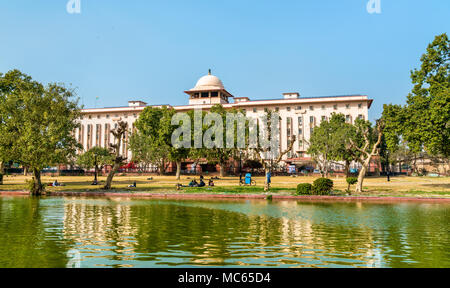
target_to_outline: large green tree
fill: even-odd
[[[7,152],[9,160],[14,160],[31,169],[34,177],[30,190],[33,195],[42,195],[44,188],[41,182],[41,170],[46,167],[68,162],[69,158],[74,157],[76,150],[79,146],[73,136],[73,132],[78,125],[79,109],[72,91],[58,84],[50,84],[45,86],[17,70],[12,70],[4,75],[0,75],[0,132],[2,136],[0,142],[0,149],[3,156]]]
[[[446,33],[435,37],[434,41],[428,46],[426,53],[422,55],[420,68],[411,71],[411,79],[414,86],[411,92],[407,97],[407,101],[406,105],[384,105],[383,118],[386,124],[385,130],[387,147],[392,153],[398,150],[402,142],[407,144],[409,149],[414,153],[421,153],[424,149],[429,155],[439,156],[448,159],[450,154],[450,42]]]
[[[215,119],[210,125],[204,125],[202,132],[212,131],[211,132],[213,136],[211,140],[215,141],[219,137],[220,137],[219,141],[221,145],[214,145],[214,147],[206,147],[204,142],[203,144],[203,148],[194,150],[191,154],[196,158],[205,158],[210,163],[219,165],[220,169],[220,177],[225,177],[226,167],[229,162],[237,152],[237,132],[238,126],[235,122],[231,123],[233,127],[228,132],[227,125],[227,116],[232,115],[238,115],[239,111],[236,109],[230,109],[226,110],[222,105],[218,104],[212,107],[209,112],[218,114],[219,123],[215,123]],[[231,147],[227,146],[227,141],[232,143]],[[203,118],[204,118],[209,114],[205,114]]]
[[[256,147],[250,147],[250,142],[247,143],[249,152],[249,154],[253,155],[256,160],[260,161],[265,171],[265,180],[264,191],[270,191],[270,182],[268,182],[268,176],[271,170],[272,169],[281,163],[284,156],[290,152],[293,148],[296,140],[296,136],[292,134],[288,147],[284,151],[280,149],[279,145],[275,148],[277,142],[280,143],[279,133],[275,133],[276,131],[272,129],[276,126],[277,118],[281,120],[279,114],[270,110],[266,110],[264,119],[266,121],[265,125],[261,123],[262,121],[257,121],[256,127],[249,128],[248,134],[250,135],[252,129],[256,129],[256,134],[260,137],[266,134],[265,140],[270,144],[268,145],[261,145],[261,140]]]
[[[171,142],[173,132],[175,127],[171,125],[171,121],[176,112],[174,109],[165,106],[161,107],[146,107],[135,124],[136,130],[132,135],[130,139],[130,147],[133,153],[135,161],[151,164],[158,166],[160,173],[165,174],[166,166],[169,162],[176,162],[177,168],[177,179],[180,179],[181,171],[181,162],[188,157],[189,149],[185,148],[174,148]]]
[[[346,122],[344,114],[339,114],[333,113],[329,120],[323,120],[318,127],[315,128],[309,142],[308,154],[310,154],[319,165],[321,169],[322,177],[328,177],[330,163],[336,163],[339,161],[345,162],[345,171],[348,176],[349,167],[350,163],[355,159],[355,151],[350,149],[346,144],[349,142],[349,139],[355,139],[356,135],[356,130],[354,126]]]

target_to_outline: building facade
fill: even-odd
[[[281,130],[280,147],[283,152],[288,148],[293,135],[297,136],[293,149],[283,159],[286,164],[298,164],[305,161],[311,160],[306,153],[308,148],[307,144],[314,128],[320,125],[321,121],[328,119],[334,113],[344,114],[348,123],[353,123],[357,118],[368,119],[368,112],[373,101],[366,95],[356,95],[313,97],[302,97],[296,92],[285,93],[279,99],[265,100],[252,100],[246,97],[235,97],[226,90],[221,80],[210,73],[200,78],[194,88],[184,92],[189,96],[188,105],[182,106],[163,105],[173,108],[178,112],[184,112],[195,109],[209,110],[213,105],[220,104],[226,109],[234,108],[242,110],[249,117],[260,117],[268,110],[277,111],[281,118]],[[96,146],[108,148],[113,140],[110,131],[115,128],[119,120],[128,122],[129,127],[133,127],[140,114],[147,106],[156,107],[162,107],[162,105],[149,105],[142,101],[129,101],[127,107],[122,107],[87,109],[82,110],[81,126],[75,133],[76,138],[86,151]],[[128,140],[130,135],[126,134],[120,152],[130,160],[132,156],[128,148]]]

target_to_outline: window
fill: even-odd
[[[303,140],[300,140],[299,138],[298,143],[299,149],[303,148]],[[302,155],[301,157],[303,157]]]
[[[337,110],[338,109],[338,105],[335,104],[333,107],[334,110]]]
[[[326,109],[325,105],[322,105],[322,110],[325,110]]]
[[[288,112],[291,111],[291,107],[287,107],[287,110]]]
[[[359,105],[358,103],[358,108],[361,109],[362,107],[362,103],[360,103]]]
[[[90,115],[89,114],[88,119],[92,119],[92,116]]]
[[[104,141],[104,148],[109,148],[110,140],[110,124],[105,124],[105,128]]]
[[[314,107],[312,106],[310,106],[309,109],[310,111],[314,111]]]
[[[253,112],[256,113],[257,111],[257,109],[255,108],[253,108]]]
[[[298,129],[298,134],[299,136],[303,135],[303,129],[301,128]]]
[[[323,116],[321,117],[322,121],[326,121],[327,119],[327,117],[325,116]]]
[[[137,118],[137,114],[133,114],[134,118]]]
[[[315,128],[310,128],[310,135],[313,135],[314,129]]]
[[[243,114],[246,114],[246,109],[242,109]]]
[[[218,92],[211,92],[211,97],[218,97],[218,95],[219,97]]]
[[[208,98],[209,97],[209,93],[207,92],[203,92],[202,94],[201,92],[201,97],[204,98]]]
[[[350,109],[350,104],[346,104],[346,109]]]
[[[124,114],[124,118],[127,119],[128,117],[128,115],[126,114]]]
[[[301,116],[299,117],[298,118],[298,124],[299,126],[303,125],[303,117]]]
[[[264,110],[267,114],[268,110],[269,112],[268,108],[264,108]]]
[[[97,115],[97,119],[100,119],[102,117],[99,115]]]
[[[314,116],[310,116],[310,123],[314,123],[315,121],[315,117]]]
[[[302,106],[298,106],[297,105],[296,110],[302,110]]]
[[[351,116],[350,115],[346,115],[346,121],[347,123],[351,123]]]
[[[358,117],[358,119],[360,119],[364,120],[364,116],[361,114],[359,114]]]
[[[110,115],[106,115],[106,119],[109,119],[110,117]]]

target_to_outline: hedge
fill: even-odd
[[[312,185],[308,183],[302,183],[297,186],[297,195],[312,195]]]
[[[327,178],[319,178],[314,181],[312,189],[314,195],[330,195],[334,186],[333,181]]]

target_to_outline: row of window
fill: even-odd
[[[78,141],[87,151],[94,147],[101,147],[102,137],[104,138],[103,145],[104,148],[109,148],[111,143],[111,124],[104,124],[104,131],[101,124],[95,124],[95,146],[94,145],[94,124],[89,124],[87,125],[81,125],[78,129]],[[126,156],[126,152],[128,148],[128,142],[127,144],[128,136],[128,132],[126,132],[123,139],[122,146],[122,152],[123,156]],[[84,141],[85,133],[85,126],[87,131],[86,135],[87,137],[87,142]],[[114,129],[116,129],[118,124],[114,124]],[[101,133],[103,129],[104,133]]]
[[[197,98],[216,98],[220,96],[220,98],[225,99],[228,97],[226,94],[222,93],[220,93],[216,91],[217,92],[204,92],[194,93],[192,94],[192,98],[196,99]]]
[[[96,115],[96,117],[95,117],[92,115],[88,115],[87,118],[90,119],[96,118],[97,119],[101,119],[103,117],[110,120],[111,116],[110,114],[105,114],[107,115]],[[116,118],[123,117],[124,119],[128,119],[129,115],[131,117],[137,118],[139,116],[136,113],[132,115],[133,116],[126,114],[121,114],[123,115],[116,114],[112,115]],[[80,118],[82,121],[84,118],[83,114]]]
[[[296,110],[298,111],[303,110],[304,107],[300,106],[296,106],[295,109]],[[338,110],[339,107],[338,104],[334,104],[333,106],[333,110]],[[307,108],[311,111],[314,111],[315,107],[315,106],[312,105]],[[358,106],[359,110],[363,108],[363,104],[359,102]],[[345,107],[346,109],[350,109],[351,107],[351,105],[350,104],[346,104]],[[292,107],[286,107],[286,111],[288,111],[288,112],[292,110]],[[326,110],[326,105],[322,105],[321,108],[322,110]],[[257,108],[253,108],[253,113],[255,113],[259,110]],[[278,112],[280,109],[280,107],[275,107],[275,111]],[[267,112],[269,111],[269,108],[264,108],[264,111]],[[245,108],[244,111],[245,112],[246,112]]]

